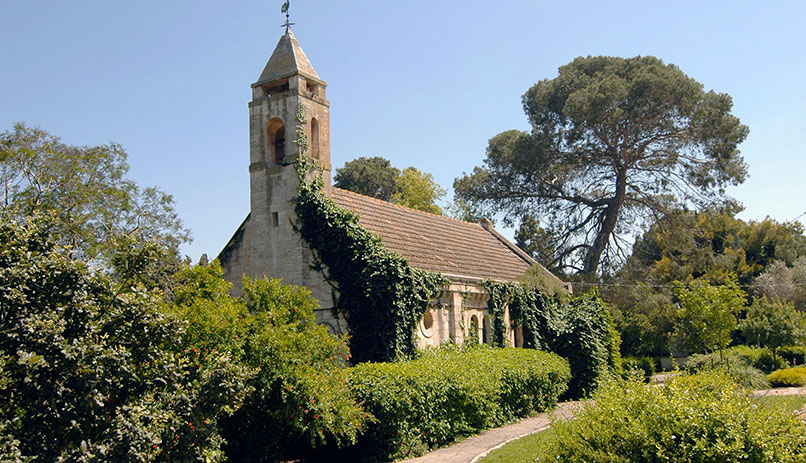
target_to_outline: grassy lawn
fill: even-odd
[[[526,436],[510,443],[492,452],[486,457],[481,459],[479,463],[535,463],[536,458],[540,457],[539,461],[548,461],[546,456],[540,456],[538,450],[542,441],[553,438],[553,433],[550,427],[550,429]]]
[[[512,442],[499,449],[492,452],[486,457],[482,459],[479,463],[532,463],[544,461],[551,461],[551,456],[543,454],[538,450],[543,446],[539,444],[545,440],[553,438],[552,429],[527,436]],[[792,410],[800,410],[806,403],[806,396],[766,396],[755,399],[761,404],[780,405]]]

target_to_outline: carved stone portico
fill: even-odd
[[[316,311],[317,322],[340,334],[348,331],[345,321],[333,314],[334,298],[333,290],[318,271],[312,269],[313,256],[307,245],[293,229],[294,213],[293,198],[297,195],[298,181],[294,166],[300,152],[294,143],[299,123],[296,117],[300,107],[308,120],[302,128],[309,142],[309,149],[304,153],[323,175],[324,191],[338,206],[356,213],[362,226],[379,236],[388,249],[405,257],[413,267],[442,273],[451,282],[443,286],[417,328],[420,347],[440,345],[450,341],[460,344],[468,341],[489,343],[492,335],[492,320],[487,308],[488,292],[478,283],[487,278],[499,281],[514,281],[528,269],[539,264],[495,230],[489,219],[471,223],[407,208],[331,186],[330,135],[329,118],[330,104],[326,98],[326,83],[318,76],[289,27],[279,41],[259,78],[252,86],[252,100],[249,104],[250,124],[250,212],[219,255],[226,278],[235,284],[234,291],[240,292],[241,276],[281,278],[284,283],[307,287],[323,307]],[[511,324],[506,311],[504,315],[505,336],[510,345],[518,345],[518,329]]]

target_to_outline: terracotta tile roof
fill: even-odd
[[[498,280],[515,280],[536,262],[508,241],[490,226],[489,230],[480,224],[466,222],[411,209],[341,189],[333,187],[326,193],[341,207],[357,213],[361,224],[370,231],[380,236],[387,248],[407,258],[414,268],[440,272],[447,275],[477,278],[492,278]]]

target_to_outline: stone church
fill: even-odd
[[[405,257],[413,267],[441,273],[451,281],[443,287],[418,325],[419,346],[433,346],[452,341],[460,344],[469,338],[490,344],[491,321],[487,311],[487,291],[477,283],[487,278],[502,281],[516,281],[528,268],[539,264],[495,230],[489,220],[470,223],[407,208],[331,186],[329,119],[330,104],[326,98],[326,83],[318,76],[289,27],[281,38],[257,81],[252,86],[252,100],[249,104],[250,122],[250,212],[219,255],[227,279],[239,287],[242,276],[281,278],[284,283],[307,287],[323,307],[317,311],[317,322],[326,325],[335,333],[347,332],[345,322],[332,314],[333,296],[331,288],[318,271],[311,269],[312,255],[307,245],[293,229],[294,207],[292,200],[296,194],[298,182],[295,166],[297,151],[292,141],[296,138],[298,108],[302,107],[308,121],[303,128],[309,140],[308,158],[322,170],[326,194],[339,206],[357,214],[361,225],[380,236],[386,248]],[[520,328],[511,325],[505,313],[506,338],[511,345],[521,345]]]

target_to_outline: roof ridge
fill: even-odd
[[[384,206],[388,205],[400,209],[430,216],[440,219],[445,219],[467,225],[476,226],[483,228],[478,222],[470,222],[444,215],[435,214],[433,213],[412,208],[388,201],[341,188],[333,186],[330,187],[330,189],[336,190],[364,198]]]

